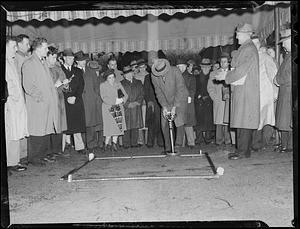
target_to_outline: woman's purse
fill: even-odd
[[[125,96],[121,89],[118,89],[117,94],[118,94],[118,98],[123,98]]]

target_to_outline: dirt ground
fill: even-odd
[[[212,144],[189,149],[183,150],[182,154],[190,153],[208,152],[215,166],[224,168],[224,174],[217,179],[182,179],[145,180],[111,181],[83,181],[87,178],[142,176],[172,176],[213,174],[205,157],[184,157],[176,156],[164,158],[131,159],[121,160],[94,160],[73,175],[73,179],[81,179],[81,182],[69,182],[59,179],[74,168],[79,166],[88,159],[74,151],[70,151],[70,158],[59,157],[55,163],[48,164],[44,167],[29,166],[25,172],[15,172],[8,176],[10,219],[11,224],[54,223],[121,222],[176,221],[260,220],[270,226],[291,227],[294,216],[293,181],[293,153],[282,154],[273,152],[273,147],[252,154],[251,158],[232,161],[227,159],[228,152],[233,151],[232,147],[216,147]],[[162,148],[155,147],[151,149],[141,147],[115,153],[114,156],[138,155],[149,155],[160,154]],[[98,151],[96,157],[112,156],[112,152],[104,153]]]

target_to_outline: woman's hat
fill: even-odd
[[[153,75],[158,76],[162,76],[169,71],[170,67],[170,64],[168,60],[164,59],[156,59],[153,64],[151,68]]]
[[[195,61],[191,59],[187,61],[187,64],[188,66],[192,64],[194,67],[196,65]]]
[[[76,61],[80,61],[87,60],[89,59],[89,55],[88,54],[84,54],[83,51],[80,51],[76,52],[74,56],[75,56]]]
[[[102,66],[96,61],[89,61],[87,65],[89,66],[87,67],[91,67],[89,68],[100,71],[102,70]]]
[[[71,49],[69,47],[67,50],[66,48],[63,52],[63,56],[74,56],[74,55]]]
[[[133,71],[131,66],[127,66],[129,65],[123,67],[123,74],[126,74]]]
[[[209,58],[203,58],[200,64],[200,66],[206,66],[207,67],[212,65],[212,64]]]
[[[139,59],[137,62],[138,67],[140,67],[144,65],[145,65],[145,60],[143,59]]]
[[[107,77],[113,74],[115,76],[114,70],[113,69],[109,69],[107,70],[103,73],[103,77],[106,81],[107,79]]]
[[[137,61],[136,60],[132,60],[130,63],[131,68],[132,67],[136,65],[137,65]]]
[[[254,31],[252,25],[251,25],[247,23],[241,25],[240,24],[237,28],[236,32],[241,33],[253,33]]]

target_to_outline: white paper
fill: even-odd
[[[192,100],[192,98],[190,97],[188,97],[188,104],[190,104]]]

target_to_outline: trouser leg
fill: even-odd
[[[176,141],[175,145],[180,146],[182,146],[183,142],[184,134],[185,133],[184,129],[184,125],[180,126],[178,126],[176,132]]]
[[[224,140],[226,145],[227,145],[231,144],[231,138],[229,129],[228,125],[224,125]]]
[[[27,157],[27,138],[24,138],[20,140],[20,158],[24,158]]]
[[[96,147],[97,145],[97,135],[96,128],[94,127],[86,127],[86,134],[85,132],[86,138],[86,145],[88,149],[91,149]]]
[[[236,131],[238,130],[230,128],[229,129],[231,141],[231,144],[234,145],[236,145],[236,139],[237,138],[236,134],[237,136]]]
[[[132,132],[130,133],[131,137],[130,140],[131,146],[137,146],[138,144],[139,129],[135,128],[130,130]]]
[[[75,133],[74,135],[73,133],[74,139],[75,150],[77,151],[85,149],[85,146],[82,138],[82,134],[80,133]]]
[[[43,136],[30,136],[28,139],[28,162],[36,162],[43,158],[47,155],[48,147],[50,144],[50,135],[47,135]]]
[[[274,132],[274,127],[269,125],[267,125],[263,127],[263,146],[271,145],[272,141],[272,136]]]
[[[195,144],[194,132],[193,127],[185,127],[185,131],[187,142],[189,146],[194,146]]]
[[[130,147],[131,144],[130,139],[131,135],[130,130],[125,130],[127,131],[124,131],[123,139],[123,143],[124,147]]]
[[[7,162],[7,166],[16,166],[20,161],[20,140],[6,140],[6,152]]]
[[[223,144],[224,142],[224,126],[219,124],[216,124],[216,144],[219,145]]]
[[[52,134],[50,135],[51,145],[51,150],[53,153],[57,153],[62,151],[62,135],[64,134],[60,133],[58,134]]]
[[[261,149],[263,144],[262,145],[263,131],[261,130],[254,130],[252,136],[252,148],[255,149]]]
[[[247,129],[237,128],[237,152],[241,154],[249,155],[250,157],[250,149],[252,140],[252,136],[253,130],[251,129]]]
[[[290,149],[294,148],[292,146],[292,131],[281,131],[281,138],[282,148]]]
[[[103,134],[103,130],[99,130],[101,131],[98,131],[98,141],[97,145],[100,147],[103,147],[104,138]]]

